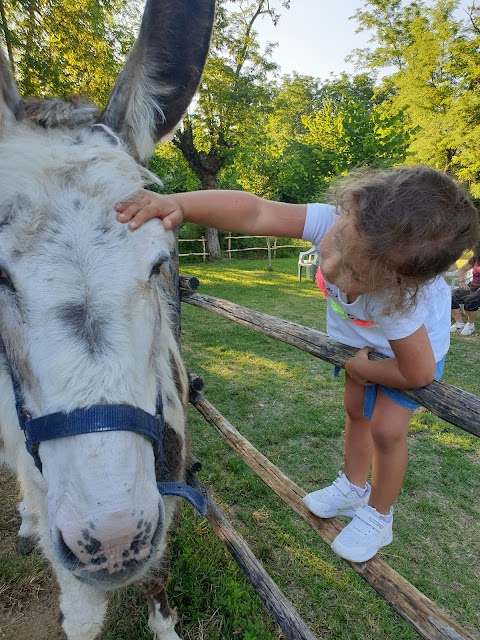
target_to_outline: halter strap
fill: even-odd
[[[156,416],[150,414],[139,408],[128,405],[97,405],[87,408],[81,408],[68,413],[58,412],[32,419],[25,408],[19,384],[11,371],[11,378],[14,392],[17,415],[20,427],[25,433],[27,449],[32,456],[37,467],[42,473],[42,465],[38,451],[40,442],[54,439],[89,433],[116,431],[128,431],[141,434],[156,445],[156,457],[161,460],[164,456],[162,438],[164,426],[163,409],[160,394],[157,399]],[[157,487],[160,495],[179,497],[186,500],[204,517],[207,510],[207,498],[193,487],[180,482],[158,482]]]
[[[68,413],[59,412],[24,421],[24,427],[27,449],[34,459],[37,467],[41,470],[41,463],[38,453],[39,442],[60,438],[89,433],[115,431],[129,431],[141,434],[157,445],[157,456],[163,457],[161,438],[164,426],[164,421],[161,413],[154,416],[141,409],[128,405],[95,405],[88,408],[81,408]]]

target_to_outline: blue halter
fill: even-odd
[[[11,374],[16,407],[20,428],[24,431],[27,449],[34,459],[36,467],[42,472],[42,465],[39,455],[39,444],[44,441],[65,437],[88,433],[114,431],[129,431],[142,434],[154,444],[156,459],[161,460],[164,456],[162,440],[164,425],[163,408],[160,396],[158,396],[155,416],[130,405],[95,405],[89,408],[81,408],[68,413],[57,412],[33,419],[24,407],[20,387],[13,373]],[[201,515],[205,515],[207,510],[207,501],[204,495],[189,485],[175,482],[158,482],[157,486],[160,494],[180,497],[188,501]]]

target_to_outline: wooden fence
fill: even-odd
[[[344,367],[356,350],[337,343],[321,332],[209,296],[195,293],[199,283],[196,278],[180,277],[182,301],[220,315],[237,323],[301,349],[332,364]],[[379,558],[375,557],[365,563],[346,562],[410,624],[422,638],[429,640],[474,640],[472,636],[434,603]],[[291,508],[311,526],[326,543],[330,544],[342,527],[337,519],[319,519],[308,511],[301,500],[306,493],[251,445],[202,395],[203,383],[195,374],[190,374],[190,402],[215,429],[239,457]],[[257,560],[252,561],[252,553],[214,505],[206,514],[214,530],[231,553],[286,636],[288,640],[309,640],[316,638],[283,595],[278,596],[278,587],[270,588],[271,579]],[[406,391],[405,394],[418,402],[441,418],[479,437],[480,398],[440,381],[435,381],[425,388]],[[383,358],[378,354],[371,354],[375,358]]]
[[[232,257],[232,253],[248,251],[267,251],[268,260],[270,261],[273,253],[273,258],[276,258],[277,250],[285,248],[296,248],[299,252],[305,248],[301,245],[295,244],[278,245],[278,237],[264,236],[233,236],[230,232],[227,237],[227,256],[230,260]],[[267,244],[263,247],[245,247],[236,249],[232,248],[232,241],[244,239],[265,239]],[[310,242],[307,247],[310,248],[311,244]]]
[[[202,256],[203,262],[206,262],[206,257],[210,254],[206,250],[206,237],[202,237],[197,239],[178,239],[178,243],[201,243],[201,251],[199,252],[179,253],[178,255],[179,257],[198,256]]]
[[[279,245],[277,237],[265,236],[235,236],[229,233],[227,237],[227,247],[226,251],[228,259],[232,259],[232,253],[255,251],[266,251],[269,264],[271,259],[276,257],[278,249],[291,248],[295,248],[299,251],[304,250],[307,245],[289,244]],[[179,257],[197,256],[201,256],[204,263],[209,254],[206,249],[206,237],[192,239],[179,239],[178,243],[200,243],[201,247],[201,251],[195,252],[179,253]],[[232,242],[243,239],[265,239],[265,246],[248,247],[238,248],[232,248]],[[311,246],[309,243],[308,248]]]

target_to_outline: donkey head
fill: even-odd
[[[156,219],[133,234],[115,220],[114,204],[156,178],[139,164],[149,157],[157,140],[176,127],[198,86],[207,53],[214,12],[214,0],[148,0],[139,35],[105,109],[99,117],[94,107],[50,101],[22,102],[4,55],[0,50],[0,338],[0,368],[8,369],[19,383],[21,399],[33,419],[53,413],[70,414],[76,410],[101,405],[130,405],[154,416],[158,397],[164,402],[165,437],[171,444],[166,462],[172,480],[182,479],[185,453],[184,430],[185,376],[171,328],[170,307],[160,267],[169,258],[174,239]],[[44,543],[47,552],[81,579],[110,588],[132,581],[148,568],[149,559],[164,546],[164,534],[173,513],[173,499],[161,500],[156,487],[154,449],[145,436],[127,431],[85,433],[41,442],[38,451],[43,467],[43,479],[20,451],[19,460],[46,490],[46,505],[39,505],[39,516],[49,534]]]

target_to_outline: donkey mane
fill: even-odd
[[[43,99],[31,98],[24,100],[24,110],[26,120],[32,124],[48,129],[58,127],[75,128],[95,124],[100,113],[94,104],[77,97],[73,95],[69,100],[65,101],[60,99],[50,98]]]

